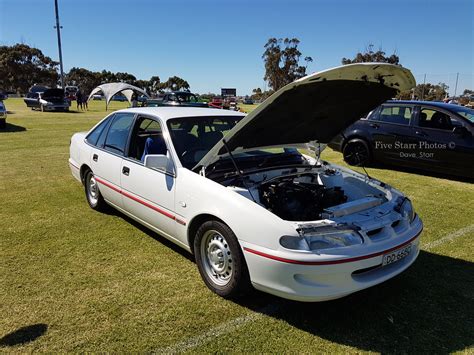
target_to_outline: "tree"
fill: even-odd
[[[312,58],[308,56],[304,58],[306,66],[299,65],[300,59],[302,53],[297,49],[300,42],[297,38],[288,39],[290,38],[280,39],[270,38],[264,46],[265,50],[262,56],[265,64],[265,73],[264,80],[268,81],[271,88],[275,91],[299,78],[305,76],[308,63],[313,62]]]
[[[58,75],[57,70],[58,62],[54,61],[49,57],[44,55],[39,49],[31,47],[25,44],[18,44],[11,46],[0,46],[0,86],[10,91],[14,91],[23,93],[27,92],[30,87],[35,84],[41,84],[55,87],[58,80]]]
[[[94,88],[102,83],[102,73],[98,72],[93,72],[88,70],[84,68],[79,68],[73,67],[65,76],[67,85],[77,85],[85,95],[86,94],[90,93]]]
[[[376,51],[374,51],[374,44],[369,44],[366,48],[364,52],[360,52],[355,55],[354,59],[342,58],[342,64],[345,65],[353,63],[374,62],[378,62],[394,64],[399,65],[399,57],[394,53],[388,57],[381,47]]]
[[[190,86],[188,82],[181,78],[176,76],[174,76],[169,78],[166,82],[161,85],[160,89],[164,90],[166,89],[174,91],[185,90],[189,90]]]

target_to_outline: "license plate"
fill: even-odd
[[[383,258],[382,266],[388,265],[404,258],[410,254],[412,246],[413,245],[409,244],[401,248],[391,252],[384,255]]]

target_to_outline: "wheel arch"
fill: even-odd
[[[84,179],[86,172],[90,170],[91,172],[92,170],[87,164],[83,164],[80,169],[80,178],[83,185],[84,183]]]
[[[200,226],[204,223],[211,220],[215,220],[225,224],[228,225],[227,223],[220,218],[212,214],[208,213],[203,213],[198,215],[197,215],[189,222],[189,226],[187,232],[187,236],[188,244],[190,248],[192,254],[194,254],[194,239],[196,235],[196,233]]]
[[[372,148],[370,142],[370,141],[367,137],[362,134],[358,133],[356,133],[351,135],[344,140],[342,145],[341,148],[341,152],[344,152],[344,150],[348,143],[356,141],[361,141],[366,145],[368,150],[371,155],[372,153]]]

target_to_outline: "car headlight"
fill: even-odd
[[[412,203],[411,202],[408,198],[404,198],[398,208],[398,212],[404,217],[408,217],[410,224],[415,218],[415,214]]]
[[[298,250],[314,251],[326,249],[358,245],[363,243],[363,238],[357,231],[350,229],[331,226],[326,226],[328,227],[304,228],[299,229],[300,236],[284,236],[280,238],[280,244],[287,249]]]

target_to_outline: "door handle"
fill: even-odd
[[[424,137],[428,135],[426,134],[425,133],[420,131],[416,131],[415,133],[416,135]]]
[[[123,174],[127,176],[129,176],[130,170],[128,167],[124,166],[123,165],[122,172]]]
[[[371,123],[370,126],[374,128],[379,128],[379,125],[375,123]]]
[[[97,162],[98,160],[98,155],[97,154],[93,154],[93,159],[92,157],[93,161]]]

